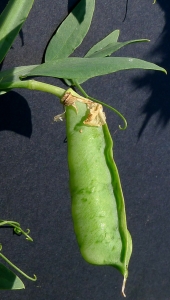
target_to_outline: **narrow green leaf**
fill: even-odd
[[[90,56],[94,54],[92,53],[97,53],[101,50],[107,46],[108,46],[108,44],[112,43],[116,43],[118,39],[120,32],[120,30],[116,30],[112,32],[102,40],[96,44],[89,50],[85,56],[86,57],[92,57]],[[64,78],[65,83],[69,86],[73,86],[71,85],[73,84],[71,80],[65,79]],[[101,56],[102,58],[102,55]]]
[[[45,76],[61,78],[67,78],[71,79],[76,80],[80,83],[84,78],[88,79],[97,76],[99,76],[119,71],[123,70],[136,69],[146,69],[162,71],[166,73],[166,70],[152,63],[138,59],[125,57],[118,57],[96,58],[81,58],[72,57],[64,59],[60,59],[55,62],[48,62],[38,66],[31,71],[24,74],[23,72],[22,77],[24,78],[30,76]]]
[[[113,37],[113,41],[111,43],[112,35],[109,35],[101,41],[92,47],[85,56],[85,57],[92,58],[96,58],[109,56],[123,47],[130,44],[135,43],[144,42],[148,42],[150,41],[146,39],[132,40],[124,42],[117,42]],[[82,79],[81,78],[81,83],[86,81],[88,79],[86,78]],[[71,82],[69,81],[67,82],[65,82],[69,85],[71,85]],[[118,34],[117,38],[118,40],[118,36],[119,36]],[[112,32],[115,33],[115,32],[116,31]]]
[[[142,39],[138,40],[132,40],[124,42],[114,42],[109,44],[104,47],[99,49],[100,50],[94,51],[94,49],[96,45],[92,48],[91,47],[90,51],[84,56],[89,58],[100,57],[104,57],[109,56],[123,47],[130,44],[134,43],[145,42],[149,42],[149,40],[145,39]],[[91,51],[92,49],[93,51],[93,52]]]
[[[34,0],[10,0],[6,6],[4,10],[0,16],[0,62],[3,60],[11,46],[14,40],[21,28],[28,15],[31,8],[33,4]]]
[[[0,73],[0,89],[3,84],[12,83],[18,81],[20,81],[20,77],[23,73],[24,72],[29,72],[34,69],[34,68],[38,66],[36,65],[32,65],[30,66],[26,66],[16,67],[8,70],[2,71]]]
[[[18,276],[9,269],[2,264],[0,262],[0,290],[10,290],[23,289],[25,288],[24,284]]]
[[[121,30],[116,30],[112,32],[103,39],[96,44],[89,50],[85,56],[86,57],[91,57],[92,54],[101,50],[110,44],[115,43],[116,43],[119,37],[120,31]]]
[[[63,22],[58,29],[56,33],[51,40],[47,48],[45,56],[45,61],[54,61],[61,58],[65,58],[72,54],[76,48],[80,45],[88,31],[91,23],[95,6],[95,0],[81,0],[78,4]]]

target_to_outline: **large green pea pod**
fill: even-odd
[[[107,125],[105,116],[102,105],[81,97],[70,89],[64,96],[62,101],[65,106],[65,110],[68,151],[68,161],[70,177],[70,188],[72,204],[72,215],[76,237],[83,258],[89,263],[97,265],[111,265],[118,269],[124,277],[122,291],[124,296],[125,283],[128,275],[128,265],[132,250],[132,242],[131,237],[127,228],[124,200],[118,171],[112,155],[113,142]]]

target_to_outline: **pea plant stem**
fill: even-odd
[[[1,86],[1,90],[9,90],[15,88],[22,88],[32,90],[36,90],[49,93],[54,95],[61,99],[64,95],[66,91],[66,90],[59,87],[41,82],[34,80],[26,80],[24,81],[18,81],[9,83],[5,83],[2,85]],[[124,123],[124,127],[121,127],[119,124],[119,128],[123,130],[127,128],[127,122],[126,120],[121,113],[114,108],[101,101],[100,101],[89,96],[87,94],[81,86],[77,81],[73,81],[74,86],[78,88],[85,98],[89,98],[89,99],[102,105],[112,110],[123,119]]]
[[[45,83],[34,80],[27,80],[23,81],[19,81],[8,83],[4,83],[6,84],[1,85],[1,90],[8,90],[16,88],[21,88],[25,89],[34,90],[45,92],[52,94],[60,98],[62,98],[65,92],[65,90],[56,86],[55,86]]]

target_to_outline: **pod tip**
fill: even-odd
[[[125,292],[126,278],[124,276],[122,287],[122,294],[125,298],[126,297]]]

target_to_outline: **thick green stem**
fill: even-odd
[[[9,90],[15,88],[22,88],[32,90],[36,90],[53,94],[54,95],[61,99],[64,95],[66,91],[67,90],[61,89],[63,88],[57,87],[52,85],[37,81],[33,80],[26,80],[24,81],[17,81],[17,82],[1,84],[1,86],[0,90],[5,91],[5,90]],[[84,97],[88,98],[93,101],[101,104],[112,110],[121,117],[124,122],[124,127],[121,127],[119,124],[119,128],[123,130],[127,128],[127,122],[126,120],[121,113],[114,108],[110,106],[105,103],[91,97],[87,95],[87,94],[81,86],[77,81],[73,81],[73,83],[80,91],[84,96]]]
[[[1,84],[1,90],[8,90],[16,88],[22,88],[31,90],[35,90],[49,93],[53,94],[59,98],[61,99],[63,96],[65,92],[65,90],[59,87],[54,86],[52,85],[37,81],[33,80],[27,80],[23,81],[17,81],[17,82]]]

